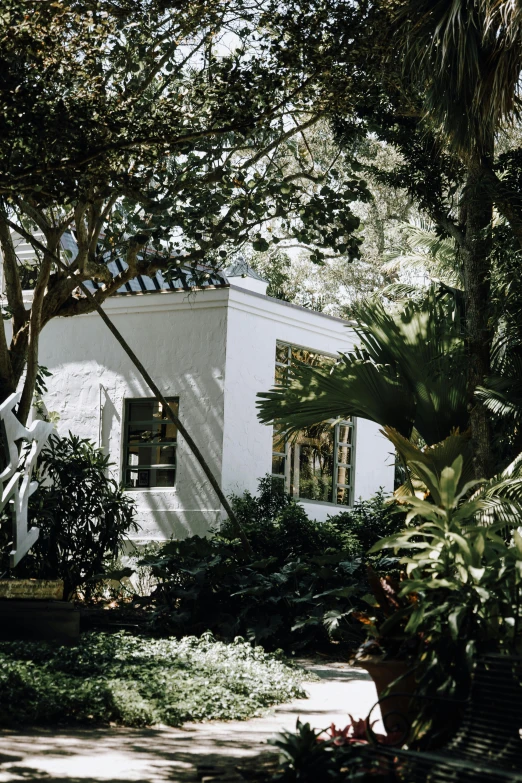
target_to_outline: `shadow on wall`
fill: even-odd
[[[209,528],[217,526],[220,518],[220,504],[208,480],[182,437],[178,436],[176,481],[174,490],[160,488],[134,492],[137,506],[137,521],[141,529],[136,535],[140,538],[184,538],[195,534],[207,535]],[[180,403],[179,415],[208,462],[217,479],[221,480],[222,466],[223,420],[223,382],[215,369],[200,379],[191,372],[178,377],[165,395],[179,397]],[[119,394],[118,403],[111,400],[103,414],[107,419],[107,429],[103,426],[103,436],[112,460],[118,463],[117,474],[118,480],[123,471],[119,466],[124,454],[120,454],[123,423],[117,409],[123,410],[124,399],[146,396],[135,378],[127,378],[128,391]]]

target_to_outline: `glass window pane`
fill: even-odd
[[[175,483],[175,469],[163,469],[155,469],[151,470],[151,481],[154,482],[151,486],[160,487],[173,487]]]
[[[338,426],[339,434],[338,438],[339,446],[342,444],[352,444],[353,431],[353,427],[351,425],[339,424]]]
[[[349,506],[351,505],[351,492],[350,488],[346,487],[338,487],[337,490],[336,502],[340,505]]]
[[[175,441],[177,437],[177,429],[175,425],[170,422],[159,423],[141,424],[130,423],[128,427],[128,440],[129,444],[149,443],[159,443],[165,441]]]
[[[168,405],[174,414],[178,415],[179,405],[179,401],[168,401]],[[158,411],[156,415],[160,418],[164,419],[168,419],[168,416],[161,403],[158,406]]]
[[[128,465],[144,465],[175,464],[175,445],[167,445],[165,446],[129,446],[128,451]]]
[[[133,445],[141,443],[158,442],[161,438],[161,424],[134,424],[130,423],[128,429],[128,442]]]
[[[276,359],[275,357],[276,362],[280,362],[284,364],[287,364],[289,360],[288,356],[289,352],[289,345],[281,343],[276,343]]]
[[[160,425],[161,441],[172,441],[177,439],[177,427],[170,421],[165,422]]]
[[[126,473],[125,486],[129,488],[146,488],[150,486],[150,470],[144,469],[140,470],[127,470]]]
[[[324,501],[326,502],[331,501],[332,481],[332,460],[331,455],[326,455],[313,446],[301,446],[299,457],[299,497],[307,499]]]
[[[279,456],[273,455],[272,460],[272,474],[276,475],[280,475],[284,476],[285,470],[285,456]]]
[[[329,367],[333,365],[336,361],[333,357],[325,356],[325,355],[302,348],[292,346],[292,360],[294,360],[314,366],[318,366],[319,365]]]
[[[334,429],[327,423],[322,423],[306,429],[299,434],[297,441],[290,446],[292,460],[291,467],[292,494],[303,499],[318,500],[332,503],[333,460],[333,453]]]
[[[282,433],[274,426],[273,439],[273,445],[272,452],[278,452],[284,454],[286,450],[284,433]]]
[[[177,427],[168,419],[163,405],[153,400],[128,401],[127,410],[125,464],[133,470],[125,470],[124,481],[126,486],[132,488],[142,488],[158,486],[174,486],[176,454]],[[176,414],[180,404],[175,400],[167,403]],[[165,467],[155,469],[155,465]]]
[[[156,420],[167,419],[167,414],[162,404],[151,400],[142,400],[138,401],[133,401],[129,403],[129,421],[152,421]],[[170,401],[169,406],[173,412],[177,415],[179,405],[178,401]]]
[[[276,365],[275,370],[275,385],[283,385],[287,383],[288,379],[289,372],[287,367]]]
[[[339,445],[338,452],[338,463],[345,464],[351,464],[351,445],[345,444],[347,445]]]
[[[337,483],[342,485],[345,484],[351,484],[351,468],[346,466],[338,466],[337,471]]]
[[[128,410],[129,412],[129,421],[152,421],[155,407],[157,411],[157,403],[154,401],[141,401],[137,402],[130,402]]]

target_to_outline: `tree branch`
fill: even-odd
[[[53,257],[58,257],[56,252],[59,244],[59,236],[56,231],[49,231],[46,236],[47,246],[43,251],[43,258],[39,271],[34,291],[30,314],[27,354],[27,370],[21,399],[18,407],[17,416],[22,424],[26,423],[31,408],[38,368],[38,358],[39,338],[42,327],[42,311],[45,294],[52,266]]]
[[[252,550],[249,542],[235,514],[199,448],[183,424],[170,407],[156,384],[136,355],[132,350],[119,331],[104,311],[94,296],[83,282],[77,282],[80,288],[116,339],[151,390],[156,398],[163,406],[164,411],[178,429],[195,457],[214,490],[228,516],[231,523],[241,541],[246,554],[252,555]],[[56,254],[51,258],[54,262],[66,275],[74,278],[70,270]],[[9,221],[7,222],[16,232],[21,229]],[[22,228],[22,235],[28,234]],[[45,250],[43,244],[40,249]]]
[[[28,318],[28,314],[24,306],[22,290],[18,270],[17,259],[8,222],[7,215],[3,206],[0,206],[0,244],[2,248],[4,272],[7,300],[13,316],[13,331],[15,335],[25,324]]]

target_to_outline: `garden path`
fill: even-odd
[[[277,706],[267,715],[246,721],[216,722],[185,725],[179,729],[160,726],[148,729],[131,729],[121,728],[5,730],[0,731],[0,783],[38,782],[45,783],[209,783],[231,783],[245,779],[234,769],[252,757],[270,758],[265,740],[284,729],[294,730],[297,718],[310,723],[316,728],[328,727],[332,721],[344,727],[349,712],[355,717],[365,717],[377,699],[374,684],[365,672],[340,663],[300,662],[318,675],[321,680],[304,684],[310,698],[297,700]]]

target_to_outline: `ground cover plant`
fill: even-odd
[[[270,705],[304,696],[301,685],[307,676],[304,671],[285,663],[279,655],[269,654],[239,638],[229,645],[216,641],[209,633],[200,638],[188,637],[181,640],[143,638],[120,632],[116,634],[84,633],[78,646],[68,648],[42,642],[0,642],[0,725],[52,723],[71,724],[110,722],[131,726],[141,726],[159,723],[176,726],[188,720],[245,719],[259,714]]]
[[[296,503],[268,478],[261,480],[259,494],[256,498],[248,492],[232,501],[235,512],[251,544],[253,556],[246,555],[228,523],[211,538],[191,537],[182,541],[169,541],[154,555],[141,561],[149,565],[158,584],[152,595],[140,601],[149,607],[153,632],[160,634],[200,634],[209,629],[224,639],[231,639],[238,634],[269,649],[281,648],[291,651],[328,645],[331,640],[341,641],[350,647],[357,647],[365,635],[355,613],[366,607],[365,598],[369,590],[365,553],[376,541],[401,527],[402,519],[386,502],[382,493],[368,501],[355,503],[354,507],[322,523],[310,520],[302,506]],[[374,567],[383,571],[397,570],[397,558],[379,555],[371,558]]]

